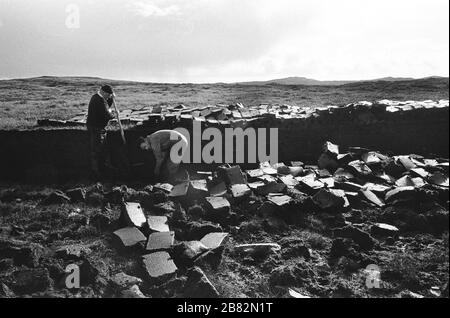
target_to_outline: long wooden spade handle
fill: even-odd
[[[113,105],[116,115],[120,130],[121,135],[124,145],[126,145],[126,140],[122,124],[120,120],[118,109],[116,105],[116,102],[114,97],[113,99]]]

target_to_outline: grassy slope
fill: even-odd
[[[111,81],[94,78],[64,78],[44,77],[42,78],[0,81],[0,129],[28,128],[35,126],[37,119],[42,118],[67,119],[86,109],[91,96],[101,84],[106,82],[111,84],[115,87],[118,94],[118,105],[121,109],[142,107],[161,104],[174,104],[199,105],[242,102],[247,105],[257,105],[261,103],[271,103],[290,104],[302,106],[320,106],[332,104],[339,105],[362,100],[370,101],[384,99],[407,100],[449,99],[449,79],[432,79],[398,82],[379,82],[357,83],[340,86],[294,86],[270,85],[260,86],[256,85],[204,84],[164,84]]]

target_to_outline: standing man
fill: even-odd
[[[112,87],[108,85],[104,85],[100,89],[91,99],[89,105],[87,121],[87,127],[89,134],[90,158],[91,168],[93,176],[96,179],[100,177],[100,172],[106,165],[110,164],[110,159],[106,149],[106,132],[105,128],[110,120],[114,119],[114,114],[111,108],[113,102],[114,94]]]
[[[173,130],[161,130],[141,139],[140,146],[142,150],[152,151],[156,161],[154,171],[154,175],[157,177],[168,174],[172,178],[177,172],[182,159],[189,145],[185,136],[178,132]],[[175,144],[177,148],[174,148]]]

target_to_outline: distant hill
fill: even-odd
[[[432,76],[418,79],[403,77],[387,77],[370,80],[347,80],[324,81],[312,79],[304,77],[291,77],[262,81],[254,81],[231,83],[231,85],[247,85],[251,86],[274,85],[299,86],[332,86],[353,85],[368,84],[370,87],[374,83],[384,84],[393,82],[398,83],[420,84],[422,82],[426,84],[430,82],[443,84],[448,83],[449,79],[448,77]],[[33,83],[48,86],[73,85],[97,85],[105,83],[116,85],[197,85],[190,83],[165,83],[143,82],[139,82],[127,80],[118,80],[104,79],[97,77],[69,76],[58,77],[56,76],[41,76],[41,77],[10,79],[0,80],[0,83]],[[230,85],[230,84],[219,82],[221,83],[199,83],[198,85]]]
[[[398,77],[386,77],[377,79],[369,80],[330,81],[323,81],[301,77],[290,77],[265,81],[261,81],[241,82],[236,84],[247,85],[293,85],[316,86],[337,86],[356,83],[384,82],[395,82],[418,81],[432,79],[449,79],[446,77],[441,77],[433,76],[419,79]]]
[[[323,81],[311,79],[304,77],[286,77],[288,78],[277,79],[265,81],[261,81],[241,82],[237,84],[250,85],[269,85],[273,84],[282,85],[298,85],[313,86],[320,85],[331,86],[335,86],[342,85],[354,82],[355,81]]]

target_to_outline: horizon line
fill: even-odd
[[[53,78],[82,78],[87,79],[89,78],[107,81],[117,81],[138,83],[147,84],[194,84],[198,85],[215,84],[233,84],[267,82],[288,79],[298,78],[320,82],[361,82],[382,81],[389,78],[393,79],[416,80],[435,78],[449,78],[449,75],[432,75],[420,77],[400,76],[386,76],[377,78],[365,79],[342,79],[326,80],[313,78],[302,76],[291,76],[281,77],[263,80],[226,81],[206,82],[162,82],[131,79],[106,78],[89,75],[41,75],[39,76],[13,77],[5,77],[0,78],[0,81],[15,80],[28,80],[48,77]]]

